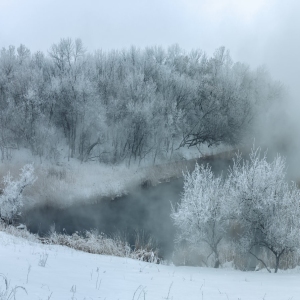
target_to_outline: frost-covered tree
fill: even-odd
[[[210,248],[215,257],[215,262],[214,267],[216,268],[220,266],[219,255],[219,251],[218,247],[224,235],[225,220],[222,210],[222,204],[225,200],[227,195],[226,190],[228,188],[221,177],[215,177],[209,166],[197,165],[195,169],[192,173],[187,173],[184,177],[184,191],[181,201],[176,209],[173,209],[171,216],[175,225],[178,229],[178,241],[185,240],[189,243],[196,246],[203,242],[207,244]]]
[[[269,110],[277,100],[281,100],[282,86],[271,79],[267,72],[261,70],[253,72],[244,64],[234,63],[224,47],[218,48],[211,59],[201,50],[186,52],[177,45],[165,50],[159,47],[149,47],[143,50],[133,47],[127,50],[98,51],[93,54],[86,52],[81,40],[62,39],[52,46],[46,55],[40,52],[32,53],[23,44],[18,47],[11,46],[0,50],[0,143],[1,159],[11,159],[9,154],[12,149],[27,148],[35,155],[46,158],[55,156],[74,158],[83,161],[96,160],[102,162],[114,163],[149,160],[160,161],[177,158],[181,151],[177,151],[179,147],[224,144],[235,145],[241,143],[252,130],[254,122],[261,119],[261,113]],[[60,143],[52,142],[54,136],[59,137]],[[49,153],[60,153],[64,155],[53,155]]]
[[[244,251],[248,251],[263,263],[267,268],[267,265],[254,253],[253,248],[257,246],[268,249],[275,257],[275,273],[277,272],[282,255],[299,249],[300,245],[300,191],[294,183],[290,184],[286,181],[285,162],[283,158],[278,156],[271,162],[267,161],[266,155],[260,157],[260,150],[252,150],[249,161],[242,161],[241,156],[236,159],[230,172],[229,179],[231,187],[227,203],[228,215],[235,219],[241,227],[241,237],[238,242]]]
[[[195,171],[185,175],[184,190],[181,201],[171,215],[178,230],[178,240],[184,240],[193,245],[205,242],[211,249],[215,256],[215,267],[219,266],[219,251],[218,247],[222,239],[228,232],[225,227],[231,223],[237,224],[240,230],[234,241],[243,252],[252,254],[257,259],[269,270],[267,263],[261,259],[255,249],[259,248],[266,249],[275,256],[275,273],[278,271],[280,260],[284,254],[290,253],[300,249],[300,192],[295,183],[288,183],[285,170],[285,161],[279,154],[272,162],[268,162],[266,155],[260,156],[260,149],[251,151],[249,160],[243,161],[241,155],[238,155],[229,171],[228,177],[224,180],[220,177],[215,177],[210,168],[196,165]]]
[[[25,188],[35,182],[36,178],[33,173],[34,173],[34,169],[32,164],[27,164],[22,168],[18,179],[14,180],[9,172],[3,179],[4,188],[0,197],[0,218],[6,223],[11,224],[16,218],[20,214],[20,209],[23,204],[23,198],[22,194]]]

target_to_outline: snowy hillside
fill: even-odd
[[[17,286],[25,288],[27,293],[21,288],[16,288],[16,300],[65,300],[69,299],[86,300],[104,299],[109,300],[138,300],[171,299],[176,300],[191,299],[204,300],[252,300],[280,300],[299,299],[300,291],[300,269],[289,271],[281,271],[277,274],[270,274],[265,271],[253,272],[243,272],[228,268],[219,269],[191,267],[179,267],[151,264],[124,258],[97,255],[85,253],[60,246],[45,245],[32,242],[0,232],[0,250],[1,264],[0,271],[3,277],[7,278],[9,282],[8,292]],[[1,280],[1,292],[5,292],[5,279]],[[1,299],[13,299],[13,294],[8,298],[9,294]]]

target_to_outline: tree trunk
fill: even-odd
[[[280,256],[276,256],[276,262],[275,269],[275,273],[277,273],[279,266],[279,264]]]
[[[285,249],[284,249],[279,253],[274,253],[276,258],[275,271],[273,272],[277,273],[279,266],[280,258],[285,251]]]
[[[216,258],[215,265],[214,263],[214,268],[219,268],[220,264],[219,258]]]
[[[213,251],[215,255],[215,261],[214,268],[219,268],[220,264],[219,255],[217,249],[217,245],[213,250]]]

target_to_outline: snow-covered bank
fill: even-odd
[[[37,180],[33,186],[26,189],[24,194],[28,196],[28,201],[24,201],[24,208],[29,209],[35,206],[51,206],[59,208],[66,208],[73,205],[80,204],[89,204],[97,202],[102,198],[108,197],[113,198],[126,194],[142,185],[156,185],[161,182],[168,181],[173,178],[181,177],[183,171],[189,170],[193,170],[197,159],[203,156],[221,153],[230,149],[222,146],[212,149],[203,148],[200,155],[198,150],[182,149],[182,160],[174,161],[166,161],[155,165],[150,161],[146,161],[142,163],[134,162],[129,166],[125,164],[111,165],[102,163],[92,162],[81,163],[77,159],[63,160],[58,163],[54,163],[46,160],[41,161],[37,156],[33,156],[30,152],[23,149],[19,150],[15,150],[14,155],[10,161],[5,161],[1,164],[0,171],[0,179],[9,172],[15,178],[19,176],[21,168],[26,164],[33,163]]]
[[[182,171],[187,168],[188,161],[182,161],[159,165],[154,166],[150,165],[139,166],[133,164],[129,167],[124,164],[116,165],[117,166],[95,163],[88,163],[82,164],[76,160],[68,162],[63,162],[58,165],[47,162],[41,163],[29,154],[18,159],[2,164],[0,170],[0,176],[1,178],[10,172],[14,178],[18,178],[21,168],[28,163],[33,163],[37,180],[34,185],[26,189],[25,194],[27,196],[28,201],[24,201],[24,208],[29,209],[35,206],[51,206],[59,208],[64,208],[78,204],[89,204],[97,202],[102,198],[114,198],[126,194],[131,191],[144,184],[150,185],[154,185],[172,178],[182,176]],[[190,164],[195,166],[195,160]]]
[[[261,299],[268,300],[281,300],[298,299],[300,292],[300,269],[281,271],[277,274],[270,274],[265,271],[253,272],[242,272],[228,268],[218,269],[168,266],[152,264],[125,258],[97,255],[76,251],[66,247],[40,244],[5,234],[0,231],[0,252],[1,262],[0,271],[10,282],[10,288],[21,286],[25,288],[28,294],[21,289],[16,289],[16,300],[60,300],[75,299],[79,300],[98,299],[143,300],[165,299],[182,300],[186,299],[221,300],[257,300]],[[43,258],[47,258],[45,267],[40,265]],[[3,280],[2,290],[6,287]]]

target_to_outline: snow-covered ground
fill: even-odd
[[[9,171],[13,178],[18,178],[21,169],[25,164],[34,163],[34,174],[37,178],[36,182],[25,190],[24,193],[28,197],[28,201],[24,201],[26,208],[29,209],[33,206],[38,205],[38,206],[47,205],[65,208],[75,204],[92,203],[96,202],[103,197],[109,197],[113,198],[128,193],[146,182],[150,183],[154,185],[172,178],[182,176],[182,172],[187,170],[188,164],[193,168],[196,162],[187,160],[192,159],[199,158],[201,155],[197,149],[188,149],[182,148],[180,151],[182,160],[177,161],[162,161],[153,166],[153,161],[134,162],[129,166],[124,163],[117,165],[111,165],[102,163],[92,162],[82,163],[76,159],[72,159],[68,161],[64,159],[58,163],[54,163],[34,156],[28,151],[24,149],[14,151],[12,159],[1,164],[0,173],[0,190],[2,187],[1,180]],[[214,147],[214,149],[209,149],[203,145],[201,152],[203,155],[220,153],[231,149],[227,147]]]
[[[186,299],[209,300],[245,300],[249,299],[262,300],[292,300],[300,299],[300,269],[281,271],[277,274],[270,274],[265,271],[253,272],[243,272],[228,268],[217,269],[193,267],[180,267],[152,264],[125,258],[97,255],[77,251],[66,247],[40,244],[0,232],[0,254],[1,260],[0,273],[8,279],[10,283],[9,289],[19,286],[24,287],[28,294],[21,288],[16,289],[16,300],[63,300],[72,299],[83,300],[109,299],[132,300],[174,299],[182,300]],[[2,291],[6,290],[4,280],[0,282]],[[48,258],[44,267],[40,265],[44,258]]]

